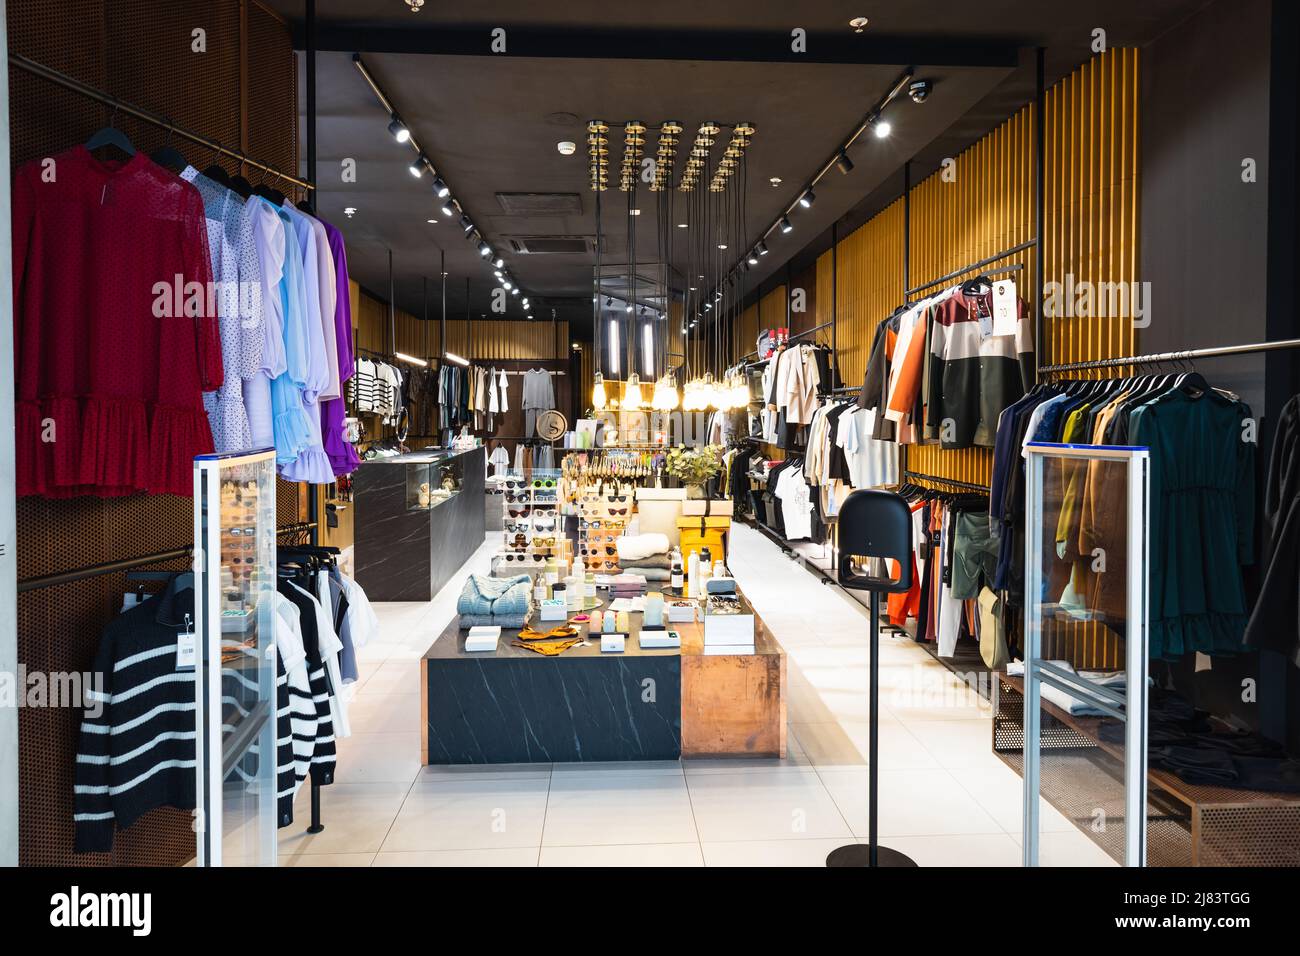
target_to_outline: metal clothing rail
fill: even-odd
[[[17,583],[17,592],[20,593],[73,583],[78,581],[147,565],[185,558],[192,554],[193,546],[182,548],[75,569],[70,571],[24,579]],[[317,522],[302,522],[277,528],[277,536],[301,533],[315,529]]]
[[[1240,354],[1245,354],[1293,348],[1300,348],[1300,338],[1228,346],[1213,347],[1094,360],[1043,366],[1039,368],[1040,373],[1061,373],[1079,370],[1107,368],[1128,365],[1139,365],[1185,361],[1201,358]]]
[[[990,490],[988,486],[948,478],[910,471],[903,471],[903,478],[908,479],[945,484],[961,490],[969,490],[987,494]]]
[[[966,274],[1019,253],[1035,247],[1038,239],[1030,239],[1001,252],[946,274],[932,281],[907,289],[904,294],[905,299],[921,291],[945,284]],[[998,272],[1023,270],[1023,265],[1017,265]]]
[[[240,151],[225,146],[217,141],[179,126],[166,117],[119,99],[103,91],[20,54],[9,53],[9,64],[60,86],[109,106],[115,110],[161,128],[174,135],[236,160],[242,164],[250,166],[307,190],[315,190],[314,183],[257,160]]]

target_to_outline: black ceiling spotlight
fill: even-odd
[[[441,176],[437,176],[433,182],[433,188],[437,196],[444,199],[450,195],[450,190]]]
[[[841,151],[835,160],[835,164],[841,173],[847,175],[854,169],[854,165],[845,152]]]
[[[454,200],[449,200],[441,206],[441,212],[444,217],[451,218],[455,215],[456,207]]]
[[[757,250],[753,250],[749,255],[747,261],[750,266],[754,266],[758,264],[759,259]]]
[[[799,199],[799,204],[805,208],[811,208],[817,198],[810,186]]]
[[[388,130],[398,143],[406,143],[410,138],[410,132],[395,114],[392,114],[390,123],[388,125]]]
[[[412,176],[418,178],[423,174],[427,160],[422,152],[409,166],[408,168]]]
[[[494,261],[493,264],[496,269],[501,269],[504,265],[504,259],[498,256]]]
[[[779,226],[780,230],[783,234],[787,234],[791,232],[793,228],[792,224],[787,216],[783,216],[779,222]]]
[[[763,241],[760,241],[757,245],[755,250],[760,257],[768,254],[768,249]]]
[[[468,215],[461,215],[460,223],[464,231],[468,233],[474,229],[473,224]]]
[[[478,248],[479,254],[486,259],[492,255],[492,248],[484,241],[479,241]]]

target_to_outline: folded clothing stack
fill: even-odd
[[[670,580],[671,576],[670,544],[666,535],[659,533],[648,533],[634,536],[626,535],[619,537],[616,542],[620,566],[624,572],[636,573],[651,581],[662,582]]]
[[[458,600],[457,609],[461,628],[485,625],[493,625],[508,628],[522,628],[532,613],[532,578],[528,575],[518,575],[507,578],[488,577],[474,574],[469,577]]]
[[[641,574],[624,571],[623,573],[614,576],[610,588],[610,598],[629,597],[637,597],[645,594],[647,589],[647,578]]]

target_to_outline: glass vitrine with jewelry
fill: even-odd
[[[277,809],[276,778],[276,657],[275,645],[276,527],[275,453],[271,451],[205,456],[195,459],[194,510],[195,534],[194,565],[195,611],[191,631],[178,635],[177,668],[192,668],[195,676],[196,796],[199,865],[275,865]]]
[[[464,478],[464,455],[440,455],[436,456],[409,456],[404,459],[406,466],[406,494],[408,510],[434,508],[448,501],[460,492]]]

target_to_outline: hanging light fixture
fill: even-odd
[[[594,376],[594,383],[592,397],[592,403],[595,410],[604,410],[607,406],[608,400],[602,374],[598,370]]]
[[[629,375],[625,385],[621,404],[623,408],[640,409],[643,405],[643,401],[639,375],[633,370]]]

